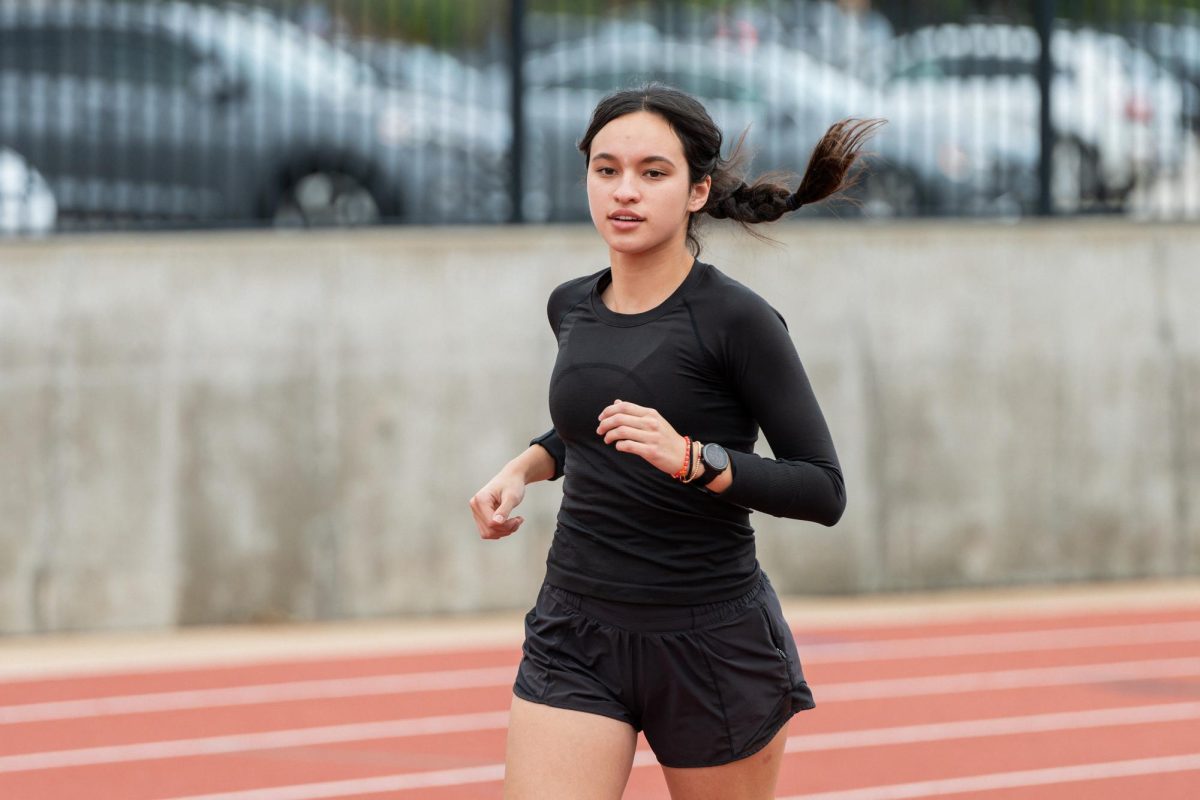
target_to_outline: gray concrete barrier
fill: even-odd
[[[592,229],[581,227],[77,237],[0,244],[0,632],[157,627],[186,624],[418,614],[528,607],[542,575],[560,493],[557,483],[532,486],[521,509],[528,521],[517,535],[496,542],[479,540],[465,502],[499,467],[549,424],[545,395],[555,347],[545,316],[546,297],[559,282],[603,267],[608,255]],[[702,256],[760,292],[785,316],[833,432],[846,475],[849,510],[835,529],[755,515],[761,561],[782,593],[830,593],[1198,574],[1200,558],[1200,226],[1083,222],[1047,224],[785,225],[771,231],[779,246],[713,228]]]

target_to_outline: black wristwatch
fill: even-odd
[[[708,443],[701,448],[700,460],[704,468],[703,474],[695,481],[698,486],[705,487],[728,469],[730,461],[727,451],[720,444]]]

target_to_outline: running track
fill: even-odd
[[[823,611],[793,613],[798,600],[785,603],[819,707],[793,718],[777,796],[791,800],[889,800],[893,798],[1188,798],[1200,798],[1200,583],[1185,590],[1131,604],[1099,594],[1056,609],[1053,602],[975,606],[952,613],[929,613],[920,606],[902,614],[822,616]],[[268,655],[235,637],[220,659],[195,658],[149,667],[91,665],[83,655],[67,668],[12,667],[15,646],[0,641],[0,799],[15,800],[93,799],[294,800],[301,798],[418,798],[429,800],[500,797],[507,707],[519,649],[520,617],[509,617],[501,643],[396,646],[388,641]],[[642,738],[626,799],[668,798],[659,768]]]

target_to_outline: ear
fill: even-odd
[[[711,176],[707,176],[700,182],[692,185],[687,207],[689,212],[695,212],[704,207],[708,200],[711,187],[712,180]]]

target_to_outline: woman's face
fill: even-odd
[[[595,226],[612,250],[628,254],[635,254],[669,245],[676,240],[683,247],[689,214],[702,208],[707,200],[711,177],[692,187],[689,182],[688,168],[681,142],[664,118],[651,112],[639,111],[616,118],[605,125],[592,139],[587,174],[587,187],[590,213]]]

